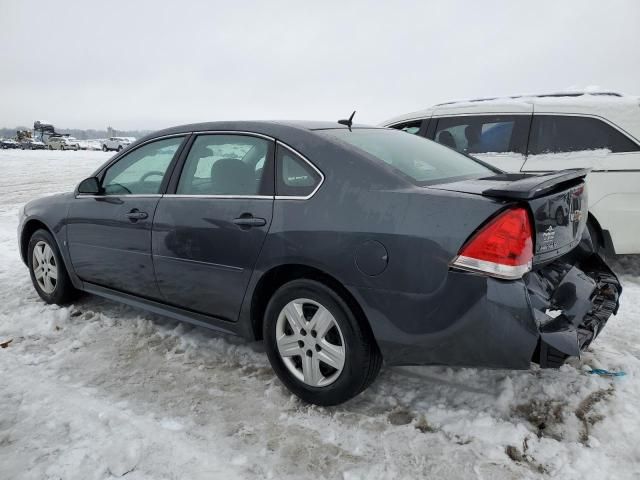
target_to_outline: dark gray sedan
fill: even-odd
[[[308,402],[323,405],[338,404],[360,393],[374,380],[382,364],[435,364],[524,369],[534,361],[545,367],[557,366],[589,345],[617,309],[621,287],[616,277],[593,249],[586,225],[588,213],[583,169],[540,175],[508,174],[428,140],[395,130],[328,123],[290,122],[227,122],[188,125],[157,132],[132,144],[79,184],[75,192],[29,202],[21,213],[19,236],[21,253],[38,294],[48,303],[68,303],[78,291],[85,291],[213,329],[264,340],[269,359],[279,378],[292,392]],[[549,204],[563,209],[562,220],[550,214]]]

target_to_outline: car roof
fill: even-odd
[[[209,122],[189,124],[177,126],[154,132],[138,140],[138,143],[157,137],[175,134],[195,132],[218,131],[242,131],[260,134],[284,141],[305,134],[313,133],[314,131],[332,129],[345,129],[349,128],[336,122],[322,121],[310,121],[263,120],[259,121],[227,121]],[[373,128],[382,128],[380,127],[358,124],[353,124],[351,129]]]

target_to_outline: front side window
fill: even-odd
[[[190,150],[181,174],[176,193],[184,195],[226,195],[241,196],[271,194],[272,190],[273,176],[268,174],[267,168],[272,149],[272,142],[262,138],[244,135],[233,135],[215,134],[213,135],[199,135],[194,142]]]
[[[535,115],[533,119],[529,152],[531,154],[553,153],[583,151],[601,149],[606,149],[614,153],[621,152],[638,151],[640,147],[619,131],[599,119],[588,117],[552,115]]]
[[[277,177],[276,188],[276,195],[280,196],[297,197],[306,197],[311,195],[321,181],[321,176],[311,165],[294,153],[281,145],[278,145],[276,157],[276,173]]]
[[[184,137],[173,137],[145,144],[124,156],[106,170],[102,182],[103,191],[105,195],[150,194],[160,194],[162,182],[169,166]]]
[[[435,132],[435,141],[441,144],[467,154],[482,153],[503,153],[507,152],[524,153],[526,146],[526,133],[529,116],[506,116],[482,115],[480,116],[459,116],[439,118]]]
[[[460,154],[435,142],[413,135],[407,135],[398,131],[387,129],[354,129],[350,131],[346,129],[320,130],[321,135],[331,136],[347,143],[378,160],[383,162],[414,183],[424,185],[460,178],[489,175],[495,172],[490,168],[475,160]]]

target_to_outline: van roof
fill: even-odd
[[[571,91],[470,99],[440,103],[428,108],[398,116],[385,121],[380,126],[389,126],[407,121],[418,120],[435,116],[463,114],[479,114],[552,113],[594,115],[602,116],[616,123],[627,124],[631,123],[634,125],[618,125],[633,131],[636,138],[640,133],[640,113],[636,110],[640,108],[640,97],[625,95],[617,92],[605,90],[589,90],[581,91]],[[636,109],[630,115],[631,109]]]

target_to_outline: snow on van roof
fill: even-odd
[[[593,96],[616,97],[625,97],[621,93],[610,91],[586,90],[578,90],[574,91],[566,91],[536,94],[526,94],[498,97],[490,97],[471,99],[453,101],[445,102],[434,105],[436,107],[447,105],[451,105],[459,103],[469,103],[493,101],[503,101],[538,98],[551,98],[574,97]]]

